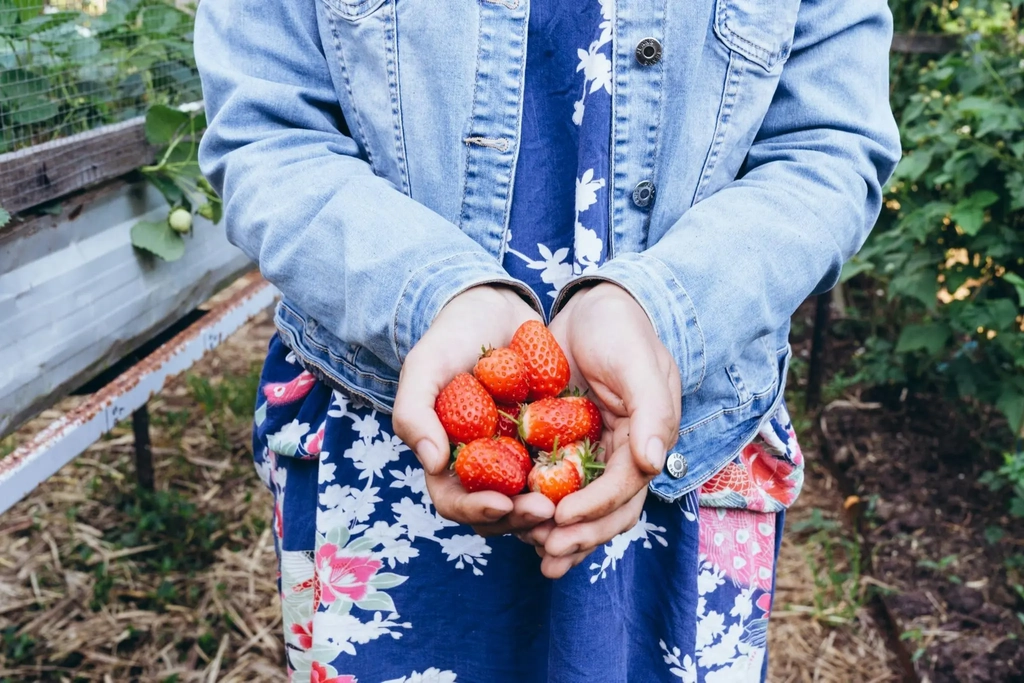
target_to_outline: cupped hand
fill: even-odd
[[[517,328],[526,320],[539,320],[540,316],[511,289],[478,285],[452,299],[439,313],[428,330],[408,354],[402,369],[392,417],[395,432],[414,452],[424,468],[427,489],[437,512],[447,519],[472,526],[477,533],[487,536],[527,530],[554,516],[554,505],[541,494],[527,494],[510,498],[494,491],[467,493],[449,469],[450,451],[447,435],[434,411],[434,404],[438,394],[457,373],[470,371],[479,357],[481,347],[492,346],[496,348],[507,346]]]
[[[605,473],[582,490],[564,498],[558,505],[553,519],[520,534],[520,538],[537,546],[545,576],[558,579],[597,548],[635,525],[641,514],[649,482],[662,470],[668,449],[676,443],[681,410],[681,381],[676,363],[659,339],[643,308],[624,290],[614,284],[603,283],[575,294],[549,326],[570,360],[575,385],[589,388],[589,397],[600,407],[605,424],[605,438],[601,441],[607,455]]]

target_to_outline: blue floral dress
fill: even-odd
[[[766,634],[784,511],[800,490],[804,463],[785,409],[767,420],[759,436],[698,491],[670,504],[649,496],[638,524],[596,551],[559,581],[544,579],[534,550],[511,536],[485,539],[437,514],[426,490],[423,472],[412,452],[395,436],[388,416],[316,380],[275,336],[264,367],[255,417],[254,446],[256,468],[274,496],[274,526],[289,680],[316,683],[490,683],[624,681],[746,682],[763,680],[767,667]],[[611,0],[533,0],[531,10],[522,142],[504,264],[508,271],[530,285],[549,306],[564,283],[603,262],[610,222],[606,187],[611,109]]]

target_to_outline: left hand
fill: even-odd
[[[608,455],[604,474],[582,490],[564,498],[556,507],[554,519],[519,535],[522,540],[535,545],[542,559],[541,570],[548,578],[558,578],[587,557],[595,549],[636,525],[644,506],[648,483],[662,470],[668,450],[677,440],[681,409],[681,381],[675,361],[660,340],[644,310],[625,290],[611,283],[603,283],[576,293],[549,326],[570,361],[574,385],[590,389],[589,397],[600,407],[605,424],[605,436],[601,443]]]

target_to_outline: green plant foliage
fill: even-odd
[[[1024,36],[1021,24],[1021,0],[995,2],[990,0],[930,2],[915,0],[891,0],[898,31],[948,34],[957,38],[959,49],[935,59],[901,55],[893,59],[892,100],[901,129],[904,157],[886,191],[882,218],[862,252],[845,267],[844,278],[859,295],[858,313],[870,332],[856,363],[856,379],[870,383],[940,387],[967,406],[994,407],[1006,424],[993,433],[1004,445],[1021,438],[1024,425],[1024,110]],[[1024,511],[1024,470],[1011,464],[1024,461],[1022,454],[1013,454],[1002,469],[991,474],[990,484],[1011,489],[1014,509]]]
[[[157,163],[139,169],[150,183],[162,193],[170,208],[160,220],[144,220],[135,224],[131,231],[131,239],[134,246],[166,261],[175,261],[184,255],[186,246],[184,235],[190,233],[192,221],[186,229],[175,220],[171,220],[171,215],[186,211],[190,217],[197,213],[217,224],[221,216],[221,201],[201,173],[198,163],[198,145],[206,125],[205,113],[199,112],[190,113],[164,105],[153,105],[146,114],[145,135],[151,144],[160,148]]]
[[[44,11],[42,0],[0,0],[0,153],[142,115],[154,104],[180,104],[201,99],[201,90],[192,50],[191,35],[192,15],[163,0],[108,0],[105,13],[94,15],[82,10]]]

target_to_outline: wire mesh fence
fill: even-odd
[[[193,5],[159,0],[0,0],[0,188],[9,187],[8,191],[0,192],[0,204],[24,204],[12,195],[3,159],[16,152],[140,117],[153,104],[179,105],[201,99],[201,90],[192,50]],[[63,154],[65,158],[48,161],[45,182],[60,185],[61,174],[81,170],[84,161],[71,145]],[[99,155],[116,151],[94,146],[85,153]],[[129,144],[130,138],[120,137],[121,144]]]

